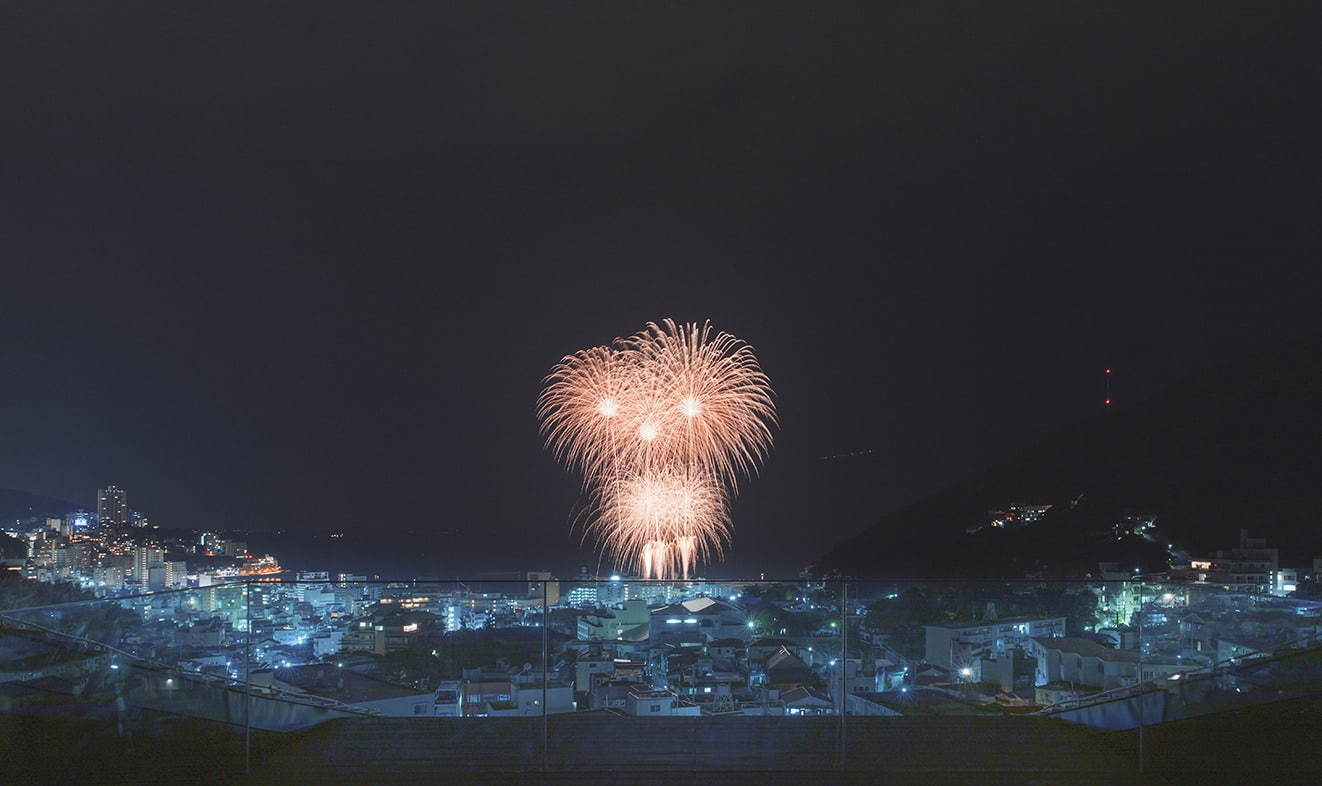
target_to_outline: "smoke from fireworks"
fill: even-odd
[[[753,473],[770,448],[776,416],[769,380],[762,371],[750,346],[728,333],[714,332],[709,322],[677,324],[670,319],[648,325],[636,335],[564,357],[548,375],[536,409],[549,447],[569,468],[581,471],[594,503],[588,532],[596,536],[603,550],[648,578],[687,577],[698,562],[720,553],[730,537],[729,504],[738,476]]]

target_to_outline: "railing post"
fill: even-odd
[[[1144,729],[1143,668],[1143,620],[1144,616],[1143,595],[1143,586],[1139,583],[1138,590],[1138,610],[1137,633],[1138,648],[1137,675],[1139,692],[1137,696],[1138,731],[1137,736],[1138,758],[1138,771],[1141,775],[1144,771]]]
[[[542,712],[543,716],[542,733],[542,770],[546,771],[549,767],[549,711],[547,702],[548,696],[549,661],[549,622],[548,581],[542,580],[543,615],[542,660],[543,679],[542,684]]]
[[[252,634],[251,601],[251,579],[244,582],[245,612],[245,645],[244,668],[245,734],[245,774],[251,775],[251,705],[252,701],[251,688],[251,674],[250,667]]]
[[[841,625],[841,654],[839,662],[840,717],[839,730],[840,741],[839,750],[839,765],[841,769],[845,769],[847,756],[847,701],[848,697],[847,682],[848,636],[849,621],[847,581],[841,581],[840,609]]]

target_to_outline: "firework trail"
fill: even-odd
[[[646,577],[687,576],[698,560],[707,560],[713,551],[718,553],[730,540],[728,506],[725,488],[710,474],[686,472],[683,468],[676,467],[666,470],[647,470],[637,474],[623,473],[599,491],[599,508],[589,527],[604,549]]]
[[[646,577],[687,577],[698,563],[720,553],[730,539],[729,502],[739,477],[753,473],[770,450],[776,417],[772,389],[751,348],[733,335],[714,331],[711,325],[664,320],[609,345],[582,350],[561,360],[548,375],[536,409],[549,448],[570,468],[580,471],[595,503],[587,531],[596,537],[603,550]]]

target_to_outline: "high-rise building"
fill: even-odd
[[[97,501],[97,517],[99,522],[121,526],[127,523],[129,514],[127,505],[126,492],[113,484],[98,490]]]
[[[187,586],[187,566],[185,561],[167,561],[162,563],[165,570],[164,586],[170,588],[180,588]]]
[[[56,562],[58,541],[57,534],[46,529],[31,541],[30,556],[36,566],[54,566]]]
[[[133,578],[134,582],[145,587],[149,584],[150,569],[154,567],[162,567],[166,551],[148,546],[140,546],[135,549],[134,560]]]

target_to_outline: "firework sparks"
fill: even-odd
[[[645,577],[687,576],[698,559],[706,560],[712,552],[719,553],[730,537],[726,492],[714,476],[690,473],[675,469],[622,475],[601,489],[598,513],[590,527],[606,551],[637,570]]]
[[[738,477],[752,474],[770,449],[776,417],[771,387],[750,346],[730,334],[714,332],[710,324],[664,322],[650,324],[633,336],[566,356],[548,375],[536,408],[547,443],[559,460],[583,473],[585,486],[592,491],[597,505],[588,529],[617,561],[634,567],[645,577],[687,576],[697,563],[720,553],[730,536],[728,508]]]

